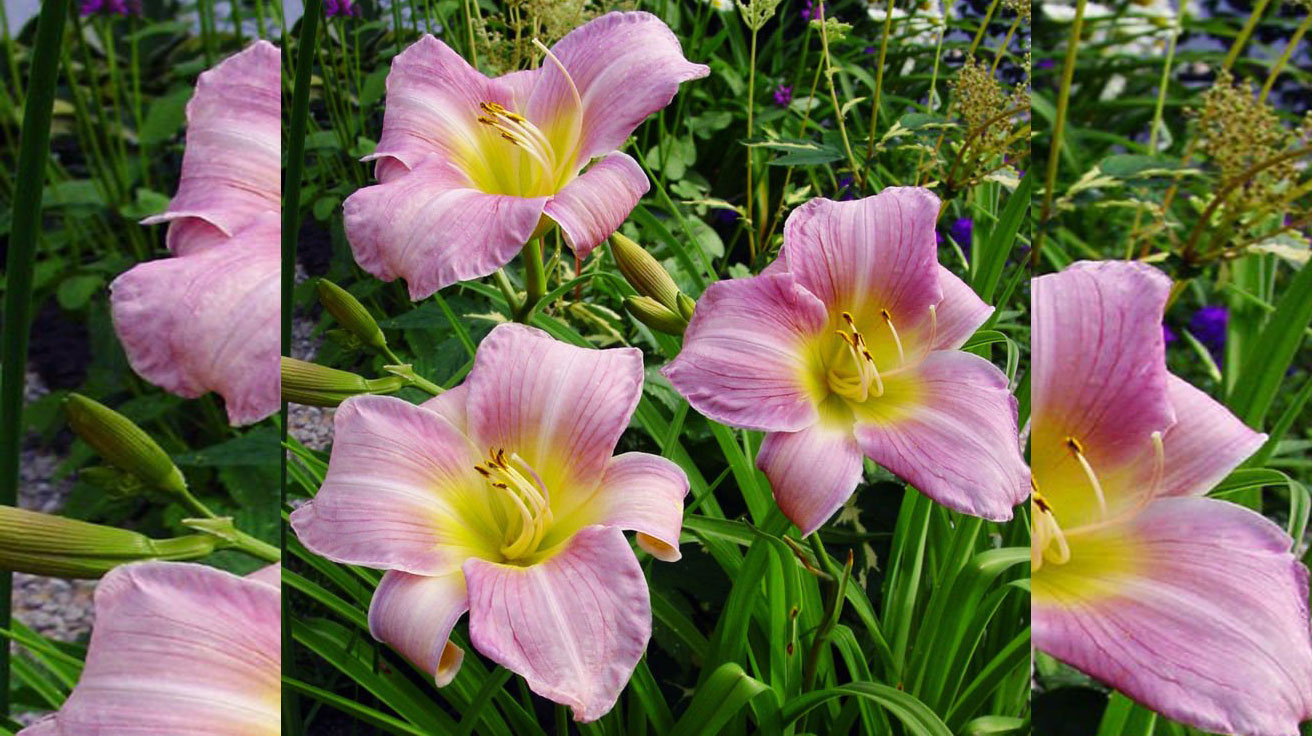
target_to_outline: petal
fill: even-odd
[[[638,532],[637,539],[639,546],[660,560],[671,562],[680,560],[679,542],[683,516],[683,500],[689,489],[689,482],[684,471],[668,459],[645,453],[636,452],[619,455],[610,460],[595,502],[602,505],[600,524]]]
[[[935,350],[954,350],[960,348],[992,315],[994,308],[985,303],[965,282],[940,265],[939,270],[939,281],[943,296],[936,308],[937,334],[934,344]]]
[[[544,213],[560,226],[568,246],[580,258],[586,258],[595,247],[616,231],[650,187],[647,177],[638,164],[626,154],[617,152],[607,156],[591,166],[588,171],[569,183],[545,205]]]
[[[477,122],[481,102],[494,102],[510,106],[510,92],[505,86],[485,77],[445,44],[430,35],[424,35],[394,59],[387,80],[387,92],[382,133],[377,148],[363,160],[378,160],[377,176],[381,182],[388,182],[417,167],[429,154],[437,154],[439,160],[461,164],[477,155],[484,134]]]
[[[643,380],[642,353],[632,348],[599,350],[577,347],[556,340],[538,329],[504,323],[493,329],[481,344],[466,384],[469,388],[467,403],[471,437],[481,449],[497,448],[518,453],[539,474],[552,495],[552,511],[568,514],[571,500],[578,501],[589,497],[600,481],[621,434],[626,429],[640,397]]]
[[[451,284],[488,275],[509,263],[531,236],[538,224],[547,197],[527,198],[485,193],[471,187],[462,173],[435,156],[426,159],[407,175],[355,191],[344,203],[345,229],[358,265],[383,281],[405,278],[412,300],[420,300]]]
[[[1207,731],[1278,736],[1298,736],[1298,721],[1312,716],[1312,651],[1308,623],[1308,572],[1290,553],[1292,540],[1271,522],[1248,509],[1213,499],[1173,498],[1152,502],[1141,514],[1119,526],[1070,536],[1071,561],[1063,566],[1046,565],[1034,576],[1032,610],[1035,646],[1124,691],[1129,696],[1168,717]]]
[[[439,395],[420,404],[423,408],[438,414],[445,419],[462,434],[467,434],[468,422],[466,408],[468,393],[468,387],[465,383],[445,391]]]
[[[1161,319],[1171,280],[1152,267],[1137,263],[1111,261],[1095,263],[1082,262],[1060,273],[1034,278],[1032,319],[1034,358],[1033,408],[1036,468],[1046,462],[1039,453],[1046,450],[1060,459],[1069,454],[1060,447],[1067,435],[1078,438],[1089,456],[1104,466],[1138,456],[1154,431],[1163,431],[1175,420],[1168,398]],[[1038,444],[1046,438],[1051,438],[1045,446]]]
[[[934,231],[940,200],[922,188],[891,187],[875,196],[853,201],[837,202],[820,198],[811,200],[792,212],[786,223],[782,256],[796,279],[832,311],[847,310],[860,316],[864,311],[886,309],[904,333],[928,320],[930,307],[938,304],[943,297]]]
[[[345,400],[334,414],[334,441],[326,477],[315,498],[291,514],[291,524],[300,541],[313,552],[336,562],[427,575],[443,574],[459,567],[464,558],[482,548],[477,529],[462,529],[462,511],[470,494],[481,493],[484,485],[472,469],[479,456],[466,438],[439,415],[394,397],[364,396]]]
[[[592,722],[612,709],[645,649],[651,632],[651,610],[646,580],[622,532],[616,528],[588,527],[577,533],[564,549],[541,563],[526,568],[472,559],[463,566],[469,592],[471,642],[483,655],[523,676],[534,693],[572,708],[577,722]]]
[[[801,530],[803,537],[815,531],[853,494],[862,477],[862,454],[850,427],[834,427],[819,423],[799,432],[772,432],[767,434],[758,452],[756,464],[770,480],[776,502],[784,513]]]
[[[281,583],[281,565],[277,563],[267,566],[245,576],[247,580],[251,580],[275,587],[280,589]]]
[[[716,282],[701,297],[687,329],[681,353],[661,371],[701,414],[728,425],[768,431],[796,431],[812,425],[819,416],[808,384],[811,359],[808,344],[825,330],[828,318],[824,305],[787,273]]]
[[[595,19],[572,31],[552,47],[552,53],[568,73],[577,89],[583,108],[583,137],[577,160],[581,164],[596,156],[619,149],[636,128],[650,115],[669,104],[682,82],[708,76],[708,66],[688,62],[684,57],[678,39],[660,18],[645,12],[612,12]],[[540,66],[528,107],[527,117],[536,121],[547,121],[578,109],[570,82],[555,63],[548,59]]]
[[[268,214],[221,246],[185,255],[139,264],[111,283],[111,304],[114,326],[132,367],[141,377],[168,391],[191,399],[212,390],[222,395],[232,425],[256,423],[280,408],[279,344],[281,304],[280,224],[277,215]]]
[[[44,718],[18,732],[17,736],[62,736],[60,728],[54,715],[51,715]]]
[[[1168,393],[1178,421],[1163,436],[1164,470],[1161,488],[1164,495],[1203,495],[1214,487],[1245,460],[1260,448],[1267,436],[1253,431],[1221,404],[1175,375],[1168,375]]]
[[[865,454],[939,503],[954,510],[995,521],[1010,520],[1013,508],[1029,494],[1029,472],[1020,453],[1017,423],[1017,402],[1008,389],[1006,376],[994,365],[972,353],[932,352],[917,370],[887,379],[886,393],[859,410],[855,436]]]
[[[232,236],[264,212],[280,213],[281,181],[281,110],[280,55],[276,47],[265,41],[259,41],[200,75],[194,95],[187,105],[188,126],[179,188],[165,213],[145,220],[144,224],[174,221],[168,232],[169,248],[179,255]]]
[[[279,734],[280,724],[280,595],[278,589],[205,566],[179,563],[143,563],[116,568],[101,581],[95,595],[96,620],[82,677],[57,717],[62,732],[83,736],[115,736],[126,733],[148,736],[224,736],[228,734]]]
[[[456,571],[440,576],[419,576],[393,570],[385,574],[374,595],[369,610],[369,626],[372,637],[391,646],[424,671],[433,673],[437,686],[443,687],[452,681],[460,668],[464,655],[463,650],[449,641],[451,631],[458,620],[469,609],[463,572]]]

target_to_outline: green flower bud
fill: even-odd
[[[206,556],[228,545],[225,541],[210,535],[200,534],[161,540],[152,539],[136,532],[0,505],[0,568],[37,575],[79,578],[97,578],[118,565],[145,560],[189,560]]]
[[[144,483],[174,495],[187,496],[187,486],[184,476],[167,454],[147,433],[125,416],[97,402],[79,394],[72,393],[64,400],[64,408],[70,426],[76,434],[112,465],[141,479]]]
[[[319,279],[317,286],[317,293],[320,302],[324,307],[342,327],[355,336],[365,345],[376,350],[383,350],[387,344],[382,330],[367,309],[350,293],[326,279]]]
[[[404,377],[394,375],[375,379],[368,379],[353,373],[287,357],[281,357],[281,394],[285,401],[313,406],[335,407],[349,397],[365,394],[390,394],[408,385]]]
[[[611,236],[611,251],[623,276],[640,295],[651,298],[669,310],[677,309],[678,287],[659,262],[637,243],[617,232]]]
[[[686,321],[691,321],[696,305],[696,301],[684,294],[680,293],[677,300],[677,304],[679,311]]]
[[[678,314],[672,311],[650,297],[641,296],[639,297],[627,297],[624,301],[625,309],[638,320],[652,329],[673,335],[682,335],[688,323]]]

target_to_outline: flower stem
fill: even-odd
[[[526,294],[524,301],[516,313],[516,320],[526,324],[530,321],[533,310],[546,292],[546,276],[542,256],[542,238],[534,238],[527,243],[521,253],[524,263]]]
[[[820,24],[820,34],[822,46],[822,56],[825,67],[825,73],[835,116],[850,168],[856,183],[861,186],[863,171],[857,164],[845,126],[843,110],[839,103],[834,82],[835,71],[833,67],[828,45],[826,16],[824,0],[820,0],[817,6]]]
[[[1075,15],[1067,45],[1060,88],[1047,165],[1043,201],[1037,229],[1034,233],[1030,261],[1032,267],[1039,265],[1044,233],[1050,217],[1056,179],[1059,167],[1071,88],[1077,59],[1077,55],[1087,0],[1077,0]]]
[[[0,504],[16,505],[21,443],[23,439],[22,412],[37,236],[41,226],[42,197],[46,175],[45,166],[49,156],[49,142],[61,45],[69,3],[52,1],[42,4],[32,56],[28,92],[23,109],[23,124],[14,181],[23,183],[14,193],[6,269],[7,287],[5,295],[2,364],[0,368],[0,446]],[[0,713],[8,713],[10,685],[9,646],[0,647]],[[12,575],[4,571],[0,576],[0,621],[9,626]]]
[[[881,35],[881,40],[878,58],[876,82],[873,94],[872,108],[868,133],[866,156],[867,161],[873,159],[875,140],[875,131],[878,121],[887,50],[891,29],[894,5],[893,0],[889,0],[885,10],[885,17]],[[864,177],[858,177],[857,181],[864,185]]]
[[[498,269],[493,275],[494,282],[506,300],[508,308],[512,314],[517,313],[520,308],[519,300],[516,292],[508,277],[503,269]]]
[[[1270,0],[1257,0],[1248,19],[1236,38],[1222,64],[1222,69],[1227,70],[1231,69],[1248,40],[1251,36],[1260,20]]]
[[[744,222],[748,231],[749,264],[756,264],[756,241],[757,227],[753,218],[753,205],[755,194],[753,183],[753,162],[755,151],[748,145],[746,155],[746,198],[744,208]],[[748,100],[746,110],[746,124],[747,140],[751,140],[753,134],[754,112],[754,100],[757,46],[757,30],[753,28],[751,40],[749,69]]]
[[[1259,103],[1265,100],[1290,57],[1312,25],[1312,10],[1310,10],[1289,40],[1281,55],[1274,64],[1259,94]]]
[[[837,624],[841,613],[849,580],[854,563],[854,558],[850,550],[844,569],[840,572],[826,552],[817,532],[806,537],[821,569],[833,579],[833,596],[827,603],[823,619],[816,633],[804,664],[804,681],[803,692],[809,692],[814,688],[819,660],[833,630]]]

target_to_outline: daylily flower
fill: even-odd
[[[96,617],[85,666],[78,683],[60,711],[20,732],[19,736],[118,736],[129,733],[144,736],[272,736],[281,732],[281,661],[279,568],[275,565],[245,579],[199,564],[151,562],[121,566],[108,573],[97,586],[95,600]]]
[[[447,639],[457,620],[468,610],[472,646],[491,659],[524,677],[535,693],[573,708],[577,721],[594,721],[611,709],[645,649],[650,634],[651,612],[646,579],[621,530],[637,530],[637,544],[660,560],[676,561],[687,478],[669,460],[639,452],[611,456],[638,403],[643,380],[641,353],[635,349],[588,350],[564,344],[533,328],[503,323],[485,337],[466,382],[419,407],[392,397],[354,397],[342,403],[336,414],[334,443],[326,478],[316,497],[291,515],[291,525],[306,547],[331,560],[387,570],[369,609],[370,632],[446,685],[455,677],[464,653]]]
[[[170,222],[166,242],[176,256],[138,265],[111,283],[111,303],[115,328],[134,370],[147,381],[189,399],[214,390],[224,397],[229,420],[236,426],[261,420],[279,409],[280,221],[280,60],[277,48],[260,40],[201,75],[187,110],[189,125],[179,188],[166,213],[144,220],[145,224]]]
[[[612,12],[573,30],[546,53],[539,68],[488,79],[437,38],[425,35],[395,59],[389,76],[383,131],[377,149],[365,160],[377,160],[378,185],[356,191],[344,204],[346,232],[359,265],[382,280],[406,279],[412,299],[421,299],[452,283],[488,275],[507,264],[529,239],[555,222],[575,255],[583,259],[621,224],[650,185],[638,163],[618,149],[645,118],[669,103],[681,82],[708,75],[708,67],[687,62],[673,33],[659,18],[644,12]]]
[[[1033,281],[1032,564],[1034,646],[1104,681],[1165,716],[1204,730],[1258,736],[1297,736],[1301,720],[1312,716],[1312,642],[1309,631],[1308,572],[1291,553],[1292,541],[1277,525],[1247,508],[1202,496],[1263,444],[1266,437],[1251,430],[1218,403],[1166,370],[1161,320],[1171,284],[1170,278],[1143,263],[1083,263]]]
[[[1006,375],[985,359],[957,350],[993,312],[963,282],[937,263],[934,226],[940,201],[926,189],[892,187],[876,196],[843,203],[817,198],[796,209],[787,220],[781,256],[759,276],[713,283],[699,300],[680,355],[662,371],[699,412],[724,424],[767,432],[756,462],[771,481],[778,506],[806,535],[815,530],[852,494],[862,476],[862,455],[868,456],[948,508],[994,520],[1006,520],[1025,496],[1029,475],[1019,452],[1016,402],[1008,390]]]

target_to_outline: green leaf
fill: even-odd
[[[185,108],[192,95],[192,89],[190,85],[173,90],[164,96],[156,98],[149,108],[138,132],[139,142],[144,146],[156,145],[171,140],[182,128],[185,118]]]
[[[781,710],[781,719],[785,726],[791,724],[813,709],[828,701],[844,697],[862,697],[876,702],[899,720],[906,727],[907,733],[913,736],[952,736],[952,733],[944,723],[930,708],[910,694],[891,686],[872,682],[859,682],[805,694],[786,703]]]
[[[177,465],[202,467],[253,466],[276,466],[280,461],[279,442],[279,434],[276,429],[265,427],[249,431],[232,439],[207,448],[177,455],[172,458]]]
[[[63,309],[71,311],[79,310],[86,306],[90,299],[101,290],[104,284],[103,276],[91,274],[70,276],[62,281],[57,290],[57,301]]]
[[[671,733],[692,736],[711,736],[721,733],[721,729],[750,701],[764,693],[768,693],[766,700],[775,706],[773,692],[763,683],[751,677],[737,664],[727,663],[717,668],[697,689],[688,708],[675,725]]]

